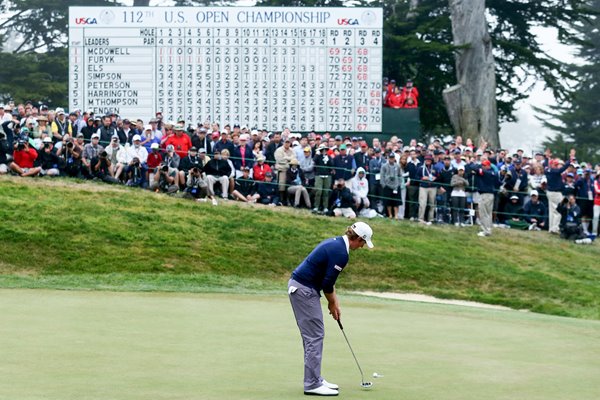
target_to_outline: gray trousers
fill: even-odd
[[[490,193],[482,193],[479,205],[480,218],[481,228],[484,233],[491,235],[493,223],[492,218],[493,207],[494,201],[494,195]]]
[[[290,278],[288,285],[288,293],[297,324],[301,334],[304,350],[304,390],[311,390],[322,386],[321,368],[324,336],[324,328],[323,317],[319,293],[314,289],[307,287]]]

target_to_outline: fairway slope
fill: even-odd
[[[307,211],[247,205],[227,201],[216,206],[178,199],[141,190],[65,179],[28,179],[0,176],[0,288],[45,288],[135,291],[236,292],[272,292],[284,287],[290,273],[321,239],[344,233],[348,220],[313,216]],[[370,221],[374,231],[375,249],[354,252],[336,287],[342,291],[367,291],[427,294],[441,298],[475,301],[544,313],[600,320],[600,246],[578,246],[541,232],[496,230],[491,238],[477,238],[475,228],[460,229],[447,226],[424,226],[411,223],[379,219]]]

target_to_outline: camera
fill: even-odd
[[[164,165],[161,167],[161,171],[164,172],[168,172],[169,168],[168,165]]]
[[[106,151],[104,151],[100,153],[100,158],[107,158],[108,155]]]
[[[44,148],[47,149],[51,147],[51,143],[44,143]]]
[[[68,149],[72,149],[74,147],[73,143],[70,142],[66,144],[66,146]]]
[[[18,141],[17,148],[18,151],[23,151],[25,148],[26,142],[22,141]]]
[[[200,173],[200,171],[197,167],[193,167],[191,170],[192,174],[197,175],[201,174]]]
[[[339,183],[337,185],[336,183],[336,188],[341,189],[344,187],[343,184]]]

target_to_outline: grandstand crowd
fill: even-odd
[[[549,150],[529,155],[522,150],[491,149],[485,142],[476,144],[459,136],[445,142],[438,138],[424,144],[412,139],[408,144],[396,136],[384,141],[376,137],[369,141],[363,138],[312,132],[301,134],[284,129],[280,132],[269,132],[237,125],[220,127],[216,122],[186,128],[183,121],[165,122],[160,111],[149,121],[123,119],[114,114],[100,116],[78,110],[67,113],[59,107],[53,110],[28,104],[0,106],[0,173],[24,176],[64,176],[139,187],[218,205],[223,200],[259,203],[270,206],[305,207],[315,213],[348,218],[356,217],[406,219],[424,224],[480,225],[479,236],[490,236],[493,226],[533,230],[545,230],[571,240],[591,242],[597,236],[600,213],[600,166],[578,161],[574,149],[565,160],[553,156]]]

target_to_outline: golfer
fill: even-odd
[[[336,321],[340,318],[341,313],[334,286],[337,278],[348,262],[350,250],[355,250],[363,247],[365,242],[369,248],[374,247],[371,240],[373,232],[369,225],[363,222],[357,222],[346,229],[345,235],[324,240],[311,252],[293,272],[288,285],[288,293],[297,323],[302,337],[304,349],[304,395],[333,396],[338,395],[339,386],[326,381],[321,375],[321,368],[324,333],[323,315],[320,302],[320,292],[323,291],[328,302],[329,312]]]

